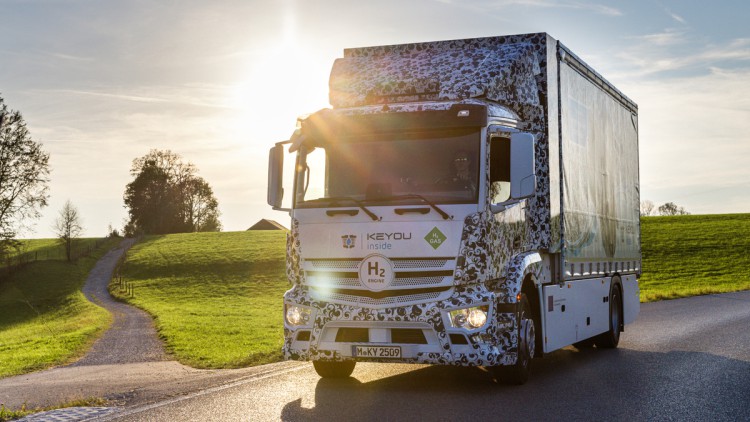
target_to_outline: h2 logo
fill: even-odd
[[[378,254],[373,254],[364,258],[360,263],[358,269],[359,280],[362,285],[372,291],[381,291],[390,287],[393,281],[395,276],[392,262],[385,256]]]
[[[380,268],[379,262],[375,261],[376,262],[369,262],[367,263],[368,269],[368,275],[371,276],[381,277],[385,277],[385,268]]]

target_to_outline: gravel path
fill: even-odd
[[[119,246],[108,252],[105,256],[101,258],[90,272],[83,288],[83,292],[89,301],[103,307],[113,314],[114,320],[111,327],[92,347],[88,354],[70,366],[80,366],[148,362],[163,361],[168,360],[161,341],[158,337],[151,318],[147,313],[139,309],[123,303],[115,301],[110,295],[107,288],[117,263],[122,256],[134,243],[134,239],[124,239]]]

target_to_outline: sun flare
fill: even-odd
[[[296,119],[299,115],[312,112],[328,106],[328,74],[332,60],[287,39],[277,45],[250,56],[247,67],[247,78],[236,86],[232,94],[232,106],[239,112],[236,130],[246,139],[251,139],[267,141],[286,139],[294,129]]]

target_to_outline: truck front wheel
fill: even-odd
[[[345,378],[351,375],[356,365],[356,361],[313,361],[314,368],[318,375],[324,378]]]
[[[499,378],[507,383],[519,385],[525,384],[528,380],[531,361],[535,353],[536,340],[535,335],[535,324],[530,304],[529,303],[526,294],[522,294],[520,304],[521,311],[519,315],[518,348],[516,365],[508,366],[498,366],[491,368],[493,373]]]

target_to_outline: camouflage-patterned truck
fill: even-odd
[[[637,105],[564,46],[546,33],[529,34],[347,49],[333,65],[330,78],[330,107],[300,118],[291,139],[277,144],[270,150],[268,203],[275,209],[289,211],[292,221],[287,243],[287,274],[292,287],[284,296],[284,354],[287,359],[310,360],[322,377],[349,377],[358,361],[483,366],[511,384],[527,381],[531,359],[569,345],[615,348],[625,324],[634,321],[639,311],[640,239]]]

